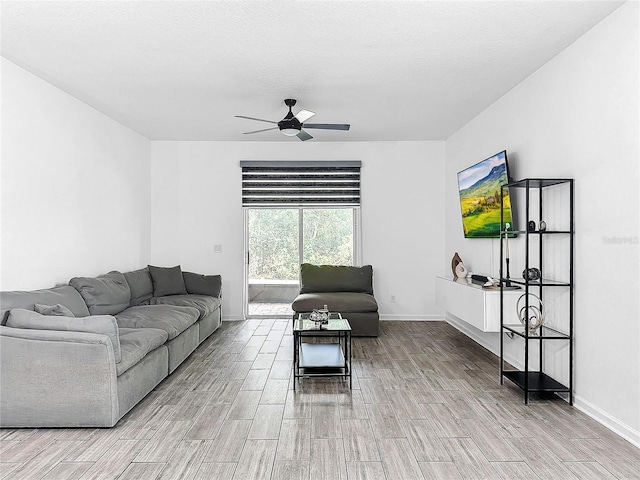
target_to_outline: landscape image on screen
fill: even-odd
[[[464,234],[466,238],[498,238],[500,234],[500,204],[501,186],[508,183],[508,175],[506,151],[503,151],[458,173],[458,182]],[[510,199],[507,191],[505,192],[504,203],[504,222],[513,225]]]

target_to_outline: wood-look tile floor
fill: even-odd
[[[535,399],[527,407],[522,402],[522,394],[515,386],[498,384],[498,358],[444,322],[382,322],[379,338],[354,338],[353,361],[354,372],[353,391],[342,379],[303,379],[297,391],[292,391],[292,337],[290,320],[253,320],[225,323],[184,364],[111,429],[0,429],[0,479],[134,479],[233,480],[270,479],[338,480],[471,479],[589,479],[640,478],[640,450],[561,400]]]

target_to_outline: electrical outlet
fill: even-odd
[[[213,247],[214,254],[215,253],[222,253],[222,245],[220,244],[215,244]]]
[[[390,303],[396,303],[396,296],[395,294],[390,296]]]

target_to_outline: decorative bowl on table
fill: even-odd
[[[322,326],[327,324],[330,317],[330,312],[326,309],[314,309],[309,315],[309,319],[315,323],[318,328],[322,328]]]

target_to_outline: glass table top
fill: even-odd
[[[327,324],[318,325],[313,321],[309,319],[309,313],[301,313],[298,318],[294,323],[293,328],[294,332],[315,331],[350,331],[351,329],[350,325],[347,319],[343,319],[340,313],[331,312],[330,317]]]

